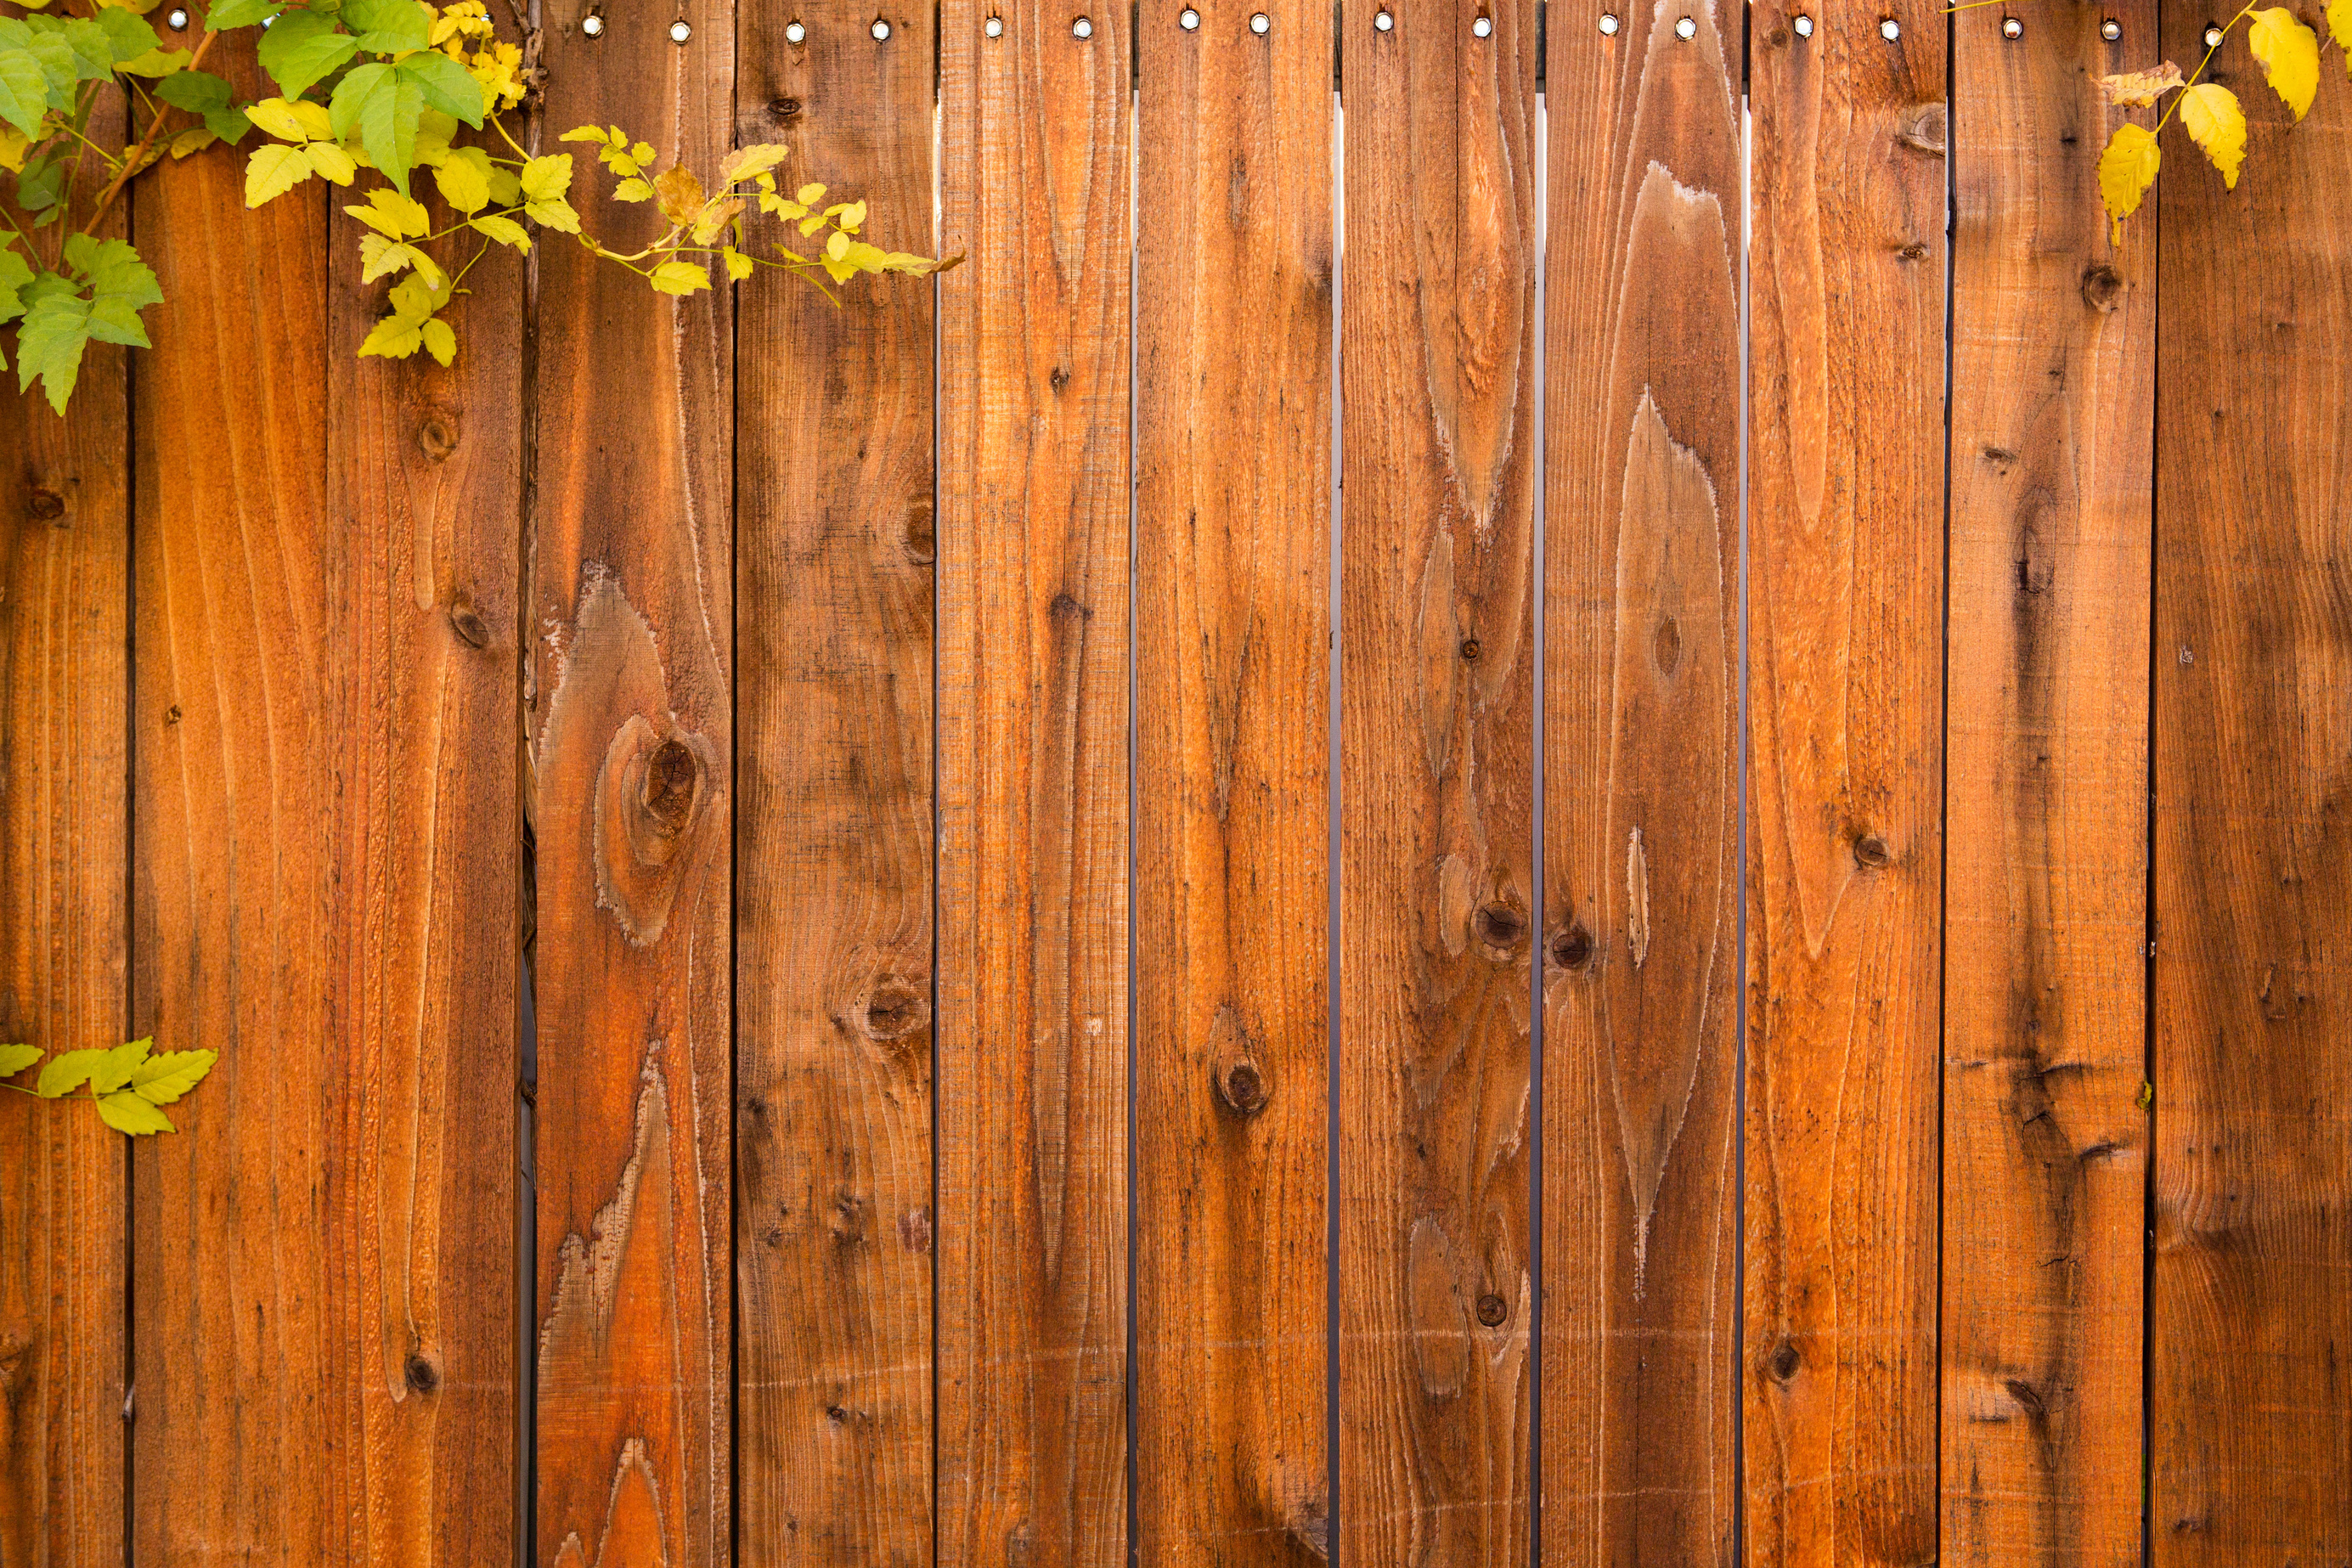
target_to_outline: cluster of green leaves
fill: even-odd
[[[176,1131],[174,1125],[160,1108],[177,1101],[205,1078],[218,1058],[211,1049],[153,1053],[152,1039],[140,1039],[109,1049],[85,1049],[62,1053],[48,1059],[31,1088],[8,1081],[40,1062],[44,1052],[32,1045],[0,1045],[0,1086],[51,1100],[80,1093],[93,1103],[100,1119],[113,1130],[132,1136]]]
[[[2158,136],[2175,119],[2233,190],[2246,154],[2248,128],[2242,102],[2227,87],[2202,79],[2223,44],[2244,23],[2248,47],[2273,89],[2299,122],[2310,110],[2319,85],[2322,41],[2285,6],[2257,8],[2250,3],[2221,28],[2193,73],[2184,79],[2176,62],[2101,79],[2102,94],[2109,104],[2150,108],[2177,92],[2154,128],[2126,121],[2114,130],[2097,166],[2100,188],[2115,240],[2120,244],[2122,221],[2137,211],[2158,175],[2162,160]],[[2352,73],[2352,0],[2328,0],[2324,13],[2331,41],[2346,54],[2347,73]]]
[[[673,296],[711,287],[714,262],[738,281],[762,264],[786,269],[828,292],[856,273],[924,275],[942,265],[864,240],[865,204],[843,202],[818,212],[822,184],[782,196],[773,174],[786,150],[764,143],[731,153],[709,188],[695,172],[675,166],[655,173],[656,152],[614,128],[573,131],[565,141],[595,141],[620,202],[656,202],[667,226],[649,245],[624,253],[585,234],[572,202],[572,156],[530,154],[499,117],[522,106],[533,85],[519,44],[499,41],[481,0],[213,0],[193,48],[168,47],[144,17],[160,0],[16,0],[29,14],[0,18],[0,166],[16,174],[13,209],[0,208],[0,323],[21,320],[16,354],[20,391],[38,383],[62,414],[89,342],[148,344],[139,312],[162,298],[155,278],[127,242],[94,237],[123,184],[166,157],[184,158],[259,131],[265,139],[247,157],[246,205],[256,208],[316,179],[354,190],[363,281],[387,280],[386,310],[364,340],[362,354],[406,358],[421,350],[449,364],[458,345],[444,312],[491,245],[528,250],[534,228],[566,233]],[[251,103],[202,64],[221,36],[257,26],[257,58],[278,92]],[[744,221],[753,210],[798,225],[803,238],[828,229],[821,254],[806,258],[780,244],[775,258],[755,254]],[[89,133],[92,111],[111,85],[131,105],[129,145],[104,147]],[[76,184],[100,185],[95,198],[76,203]],[[89,16],[43,16],[52,4]]]

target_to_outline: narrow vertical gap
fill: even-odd
[[[2158,906],[2158,700],[2160,675],[2158,611],[2160,600],[2161,393],[2163,357],[2161,352],[2163,216],[2159,193],[2150,257],[2154,300],[2148,338],[2151,353],[2149,416],[2150,439],[2146,710],[2143,918],[2143,1095],[2148,1099],[2143,1176],[2140,1450],[2142,1489],[2140,1562],[2154,1563],[2154,1449],[2156,1436],[2157,1279],[2155,1243],[2158,1215],[2157,1131],[2163,1108],[2153,1100],[2157,1057]],[[2162,0],[2151,6],[2158,51],[2164,36]]]
[[[929,1257],[929,1500],[931,1565],[939,1563],[940,1514],[940,1260],[945,1253],[940,1184],[943,1043],[940,976],[941,929],[940,870],[944,838],[940,788],[941,690],[940,678],[943,627],[940,584],[951,556],[941,544],[938,521],[945,517],[939,479],[948,459],[941,442],[944,400],[942,329],[944,289],[936,272],[928,280],[932,292],[931,495],[935,531],[931,574],[929,756],[930,856],[930,959],[929,987],[931,1024],[929,1092],[929,1195],[934,1240]],[[944,109],[941,89],[944,48],[943,7],[934,5],[934,87],[930,164],[933,234],[932,255],[944,253]]]
[[[535,826],[531,812],[532,736],[536,695],[530,661],[532,640],[520,633],[534,618],[538,505],[540,253],[535,247],[524,257],[524,306],[520,334],[520,522],[516,558],[518,623],[515,677],[518,695],[515,778],[519,835],[515,920],[518,962],[516,1089],[517,1164],[516,1373],[514,1542],[517,1568],[531,1568],[537,1562],[536,1121],[537,1052],[535,977],[537,899]],[[543,101],[533,99],[525,133],[532,153],[538,153],[544,117]],[[534,37],[541,26],[541,0],[527,0],[525,13]]]
[[[1545,85],[1545,5],[1538,4],[1538,60],[1532,162],[1536,186],[1535,300],[1534,303],[1532,605],[1533,686],[1531,906],[1535,936],[1529,970],[1529,1236],[1530,1310],[1527,1328],[1529,1393],[1528,1551],[1531,1568],[1541,1568],[1543,1485],[1543,1345],[1545,1262],[1544,1187],[1545,1110],[1544,912],[1547,907],[1547,693],[1546,495],[1548,483],[1547,395],[1549,202],[1549,109]]]
[[[1342,790],[1341,758],[1343,641],[1341,590],[1344,518],[1343,371],[1343,302],[1346,275],[1345,161],[1345,106],[1335,75],[1330,153],[1333,262],[1330,345],[1330,425],[1327,599],[1328,628],[1326,900],[1327,907],[1326,1344],[1326,1545],[1328,1568],[1339,1568],[1343,1501],[1340,1488],[1340,1166],[1342,1013]],[[1340,53],[1340,36],[1335,16],[1335,61]]]
[[[1942,16],[1946,29],[1945,241],[1943,248],[1943,526],[1939,563],[1938,792],[1937,988],[1934,1055],[1937,1120],[1935,1282],[1935,1388],[1930,1415],[1933,1421],[1934,1483],[1931,1502],[1939,1552],[1943,1537],[1944,1453],[1945,1255],[1944,1152],[1947,1147],[1945,1072],[1948,969],[1950,801],[1948,744],[1950,701],[1950,573],[1952,518],[1951,459],[1956,321],[1957,161],[1958,155],[1957,73],[1958,16],[1948,9]]]
[[[138,432],[136,393],[138,357],[124,351],[124,640],[125,750],[122,917],[125,980],[122,997],[123,1040],[136,1037],[138,973],[136,900],[138,850],[137,598]],[[124,1138],[123,1148],[121,1344],[121,1381],[124,1391],[121,1430],[121,1549],[125,1568],[136,1563],[135,1503],[136,1240],[137,1226],[135,1139]],[[122,202],[125,237],[135,241],[135,201]]]
[[[1139,315],[1140,270],[1138,117],[1139,113],[1139,31],[1136,7],[1131,7],[1129,162],[1129,330],[1127,335],[1129,385],[1127,647],[1127,753],[1129,794],[1126,871],[1129,894],[1126,938],[1126,1028],[1127,1083],[1124,1161],[1127,1239],[1125,1394],[1127,1420],[1125,1462],[1127,1558],[1131,1565],[1140,1561],[1139,1477],[1139,1390],[1138,1318],[1140,1228],[1136,1161],[1139,1053],[1137,1034],[1138,1005],[1136,915],[1133,900],[1137,869],[1135,809],[1139,757],[1137,639],[1139,584],[1137,476],[1134,438],[1139,410],[1135,323]]]
[[[728,637],[729,831],[727,975],[729,1026],[727,1059],[728,1251],[724,1279],[729,1303],[729,1352],[727,1379],[729,1562],[741,1561],[741,1408],[742,1319],[735,1220],[743,1186],[735,1108],[740,1103],[738,1054],[741,1041],[739,943],[742,818],[741,758],[743,746],[740,720],[740,543],[743,525],[740,507],[741,346],[739,290],[731,284],[722,297],[728,308],[729,364],[729,492]],[[727,40],[730,53],[728,146],[735,142],[733,128],[741,123],[740,36],[730,8]]]
[[[1734,1158],[1731,1177],[1735,1230],[1733,1331],[1727,1353],[1732,1448],[1731,1559],[1735,1564],[1748,1562],[1745,1405],[1746,1289],[1748,1254],[1746,1216],[1748,946],[1748,942],[1750,694],[1749,675],[1749,524],[1751,262],[1754,196],[1752,97],[1743,95],[1741,108],[1740,248],[1738,311],[1738,411],[1737,665],[1737,747],[1736,880],[1737,1001],[1734,1009]],[[1752,13],[1743,16],[1745,28],[1752,32]],[[1743,59],[1749,49],[1743,35]]]

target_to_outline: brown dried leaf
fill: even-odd
[[[673,225],[689,224],[703,205],[705,194],[698,177],[685,165],[673,165],[655,179],[654,188],[661,211]]]
[[[2158,66],[2130,72],[2101,77],[2099,84],[2104,101],[2108,104],[2147,108],[2157,103],[2164,92],[2182,88],[2186,83],[2176,63],[2167,61]]]

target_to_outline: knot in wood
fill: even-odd
[[[418,431],[418,446],[429,461],[438,464],[445,461],[457,450],[457,436],[454,422],[440,414],[436,414],[424,421]]]
[[[1491,901],[1479,907],[1473,915],[1474,929],[1479,940],[1489,948],[1502,952],[1513,951],[1525,936],[1528,923],[1525,915],[1518,910],[1505,902]]]
[[[786,123],[799,117],[802,112],[803,106],[800,100],[793,97],[780,96],[770,100],[766,107],[767,113],[772,120],[779,123]]]
[[[613,914],[635,946],[646,947],[661,937],[680,887],[712,839],[714,760],[708,742],[674,727],[664,734],[641,714],[632,714],[614,734],[596,783],[595,855],[599,904]]]
[[[1855,840],[1853,851],[1856,863],[1864,868],[1874,869],[1883,868],[1891,863],[1892,856],[1888,847],[1883,838],[1874,834],[1864,834]]]
[[[63,518],[66,509],[63,496],[56,490],[47,487],[34,487],[29,493],[27,510],[31,520],[47,522],[58,522]]]
[[[1907,115],[1898,134],[1898,140],[1915,150],[1938,156],[1946,153],[1948,136],[1948,112],[1944,103],[1933,103],[1917,107]]]
[[[862,1033],[876,1042],[888,1042],[907,1037],[923,1026],[929,1020],[928,1002],[922,994],[911,986],[892,977],[877,982],[865,998],[861,1021]]]
[[[1502,1296],[1489,1292],[1479,1296],[1475,1309],[1477,1320],[1483,1325],[1489,1328],[1500,1327],[1505,1321],[1508,1314],[1507,1305]]]
[[[903,551],[908,561],[919,565],[929,566],[934,563],[936,553],[934,504],[929,497],[920,497],[910,501],[906,511]]]
[[[691,816],[698,784],[699,765],[691,750],[675,738],[662,742],[654,751],[645,773],[640,804],[667,837],[681,831]]]
[[[488,627],[467,601],[462,597],[453,602],[448,612],[449,624],[456,635],[471,647],[478,648],[488,645],[489,638]]]
[[[2109,314],[2118,308],[2124,285],[2121,276],[2111,265],[2095,264],[2086,268],[2082,276],[2080,286],[2081,296],[2087,307]]]
[[[1482,647],[1479,639],[1473,637],[1464,638],[1460,645],[1460,656],[1466,662],[1475,662],[1481,657]]]
[[[1591,933],[1580,924],[1575,924],[1558,933],[1553,940],[1551,950],[1553,961],[1565,970],[1581,971],[1591,963],[1595,950]]]
[[[1244,1118],[1254,1116],[1262,1110],[1267,1103],[1269,1095],[1263,1073],[1255,1063],[1245,1059],[1230,1066],[1220,1079],[1218,1087],[1223,1102],[1234,1112]]]
[[[404,1374],[406,1384],[414,1392],[425,1394],[432,1394],[437,1389],[440,1380],[439,1371],[432,1362],[421,1353],[413,1352],[405,1359]]]
[[[1768,1359],[1767,1366],[1770,1376],[1777,1382],[1785,1384],[1793,1378],[1801,1364],[1801,1354],[1793,1344],[1785,1341],[1774,1349]]]

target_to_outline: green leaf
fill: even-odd
[[[222,0],[208,10],[204,25],[212,31],[219,31],[254,26],[278,15],[284,9],[282,0]]]
[[[152,1049],[152,1042],[151,1037],[126,1043],[104,1053],[103,1060],[91,1070],[89,1081],[93,1092],[102,1096],[115,1092],[128,1083],[135,1070],[144,1062]]]
[[[81,79],[79,62],[74,50],[62,36],[54,32],[39,32],[33,35],[28,47],[31,54],[42,66],[48,91],[48,107],[59,110],[68,110],[72,106],[75,89]]]
[[[21,48],[0,48],[0,118],[22,131],[28,137],[36,135],[48,107],[48,79],[39,61],[28,51]]]
[[[20,297],[20,290],[33,280],[34,269],[18,252],[10,248],[0,250],[0,322],[12,321],[23,313],[26,304]]]
[[[204,117],[206,127],[214,136],[235,146],[253,131],[254,127],[243,110],[233,105],[205,112]]]
[[[118,64],[117,72],[150,78],[163,78],[187,68],[192,60],[191,51],[184,48],[166,51],[159,47],[149,50],[145,54]]]
[[[359,35],[358,47],[371,53],[389,54],[426,48],[433,18],[416,0],[346,0],[341,8],[342,21]]]
[[[392,79],[392,68],[383,62],[372,62],[355,68],[336,85],[330,100],[330,118],[332,136],[338,140],[345,140],[359,121],[362,106],[370,96]]]
[[[207,1049],[163,1053],[150,1057],[131,1076],[129,1087],[142,1098],[157,1105],[173,1103],[201,1081],[217,1060],[217,1052]]]
[[[110,40],[112,61],[117,64],[138,58],[159,48],[159,40],[152,26],[138,16],[121,6],[101,5],[95,18],[96,24],[105,31]]]
[[[424,51],[398,60],[394,69],[415,83],[425,103],[478,129],[482,125],[488,100],[482,86],[459,62],[438,51]]]
[[[200,70],[187,70],[167,77],[157,83],[154,94],[167,103],[193,113],[203,114],[226,108],[233,100],[233,89],[226,79]]]
[[[528,231],[511,218],[502,216],[491,215],[471,219],[469,226],[496,241],[527,252],[530,245]]]
[[[468,215],[478,213],[490,203],[490,179],[491,166],[488,153],[479,148],[453,149],[434,174],[436,185],[444,200],[455,210]]]
[[[121,1133],[133,1136],[177,1131],[175,1127],[163,1112],[134,1093],[118,1092],[103,1096],[98,1102],[99,1114],[108,1126]]]
[[[408,175],[415,163],[415,141],[424,100],[415,80],[397,73],[392,66],[372,63],[352,71],[335,89],[330,115],[337,136],[343,136],[355,121],[371,162],[404,196],[408,194]]]
[[[46,1098],[59,1098],[80,1087],[106,1058],[108,1052],[102,1049],[86,1049],[64,1053],[52,1058],[43,1069],[37,1082],[37,1092]]]
[[[52,151],[35,156],[18,174],[16,199],[19,207],[30,213],[39,213],[57,205],[61,199],[64,168]]]
[[[258,60],[287,99],[294,99],[352,58],[361,45],[357,39],[336,31],[333,19],[310,11],[293,11],[281,16],[263,35],[257,47]]]
[[[111,78],[116,57],[113,39],[104,26],[89,18],[72,18],[63,21],[60,36],[72,50],[77,65],[78,81],[107,80]],[[145,47],[153,47],[152,37]]]
[[[0,1045],[0,1079],[14,1077],[40,1059],[43,1054],[42,1048],[26,1044]]]
[[[308,180],[314,171],[300,147],[274,142],[257,149],[249,158],[245,186],[246,205],[255,209]]]
[[[26,314],[19,329],[18,370],[20,391],[26,390],[38,378],[54,411],[62,416],[78,378],[81,359],[89,339],[89,302],[71,293],[49,293],[41,298]]]
[[[88,279],[95,295],[101,299],[119,299],[138,308],[160,302],[163,297],[157,279],[130,242],[120,239],[94,241],[83,235],[68,241],[67,254],[78,271]]]

